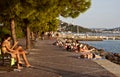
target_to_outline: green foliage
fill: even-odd
[[[81,13],[83,13],[88,9],[89,9],[91,4],[91,0],[1,0],[0,3],[0,10],[3,10],[0,13],[0,20],[3,22],[8,21],[4,24],[8,24],[9,23],[9,19],[11,18],[15,18],[16,24],[17,24],[16,31],[17,29],[16,33],[18,34],[15,34],[19,37],[24,36],[22,35],[23,31],[26,31],[22,28],[26,28],[26,26],[30,26],[31,30],[35,32],[38,31],[40,32],[45,31],[56,31],[59,25],[59,20],[56,18],[60,16],[60,15],[64,17],[70,17],[74,18],[78,17]],[[24,21],[24,19],[27,19],[28,21],[27,25]]]
[[[6,28],[3,28],[2,31],[2,33],[6,34],[10,34],[10,30]]]
[[[2,37],[3,38],[5,34],[10,34],[10,30],[9,29],[4,27],[0,27],[0,41],[2,41]]]
[[[17,38],[21,38],[25,36],[25,35],[22,29],[20,29],[22,28],[18,26],[17,28],[16,26],[16,36]]]
[[[63,0],[64,2],[61,1],[61,5],[65,7],[64,8],[62,12],[61,11],[61,16],[66,17],[70,17],[74,18],[78,17],[80,13],[84,13],[87,9],[89,9],[91,4],[91,0],[64,0],[66,1]]]

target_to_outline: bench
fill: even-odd
[[[5,66],[10,66],[10,67],[14,65],[15,63],[15,62],[14,58],[12,58],[10,53],[3,53],[1,47],[0,48],[0,59],[2,63],[1,64]]]

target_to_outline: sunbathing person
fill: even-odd
[[[81,44],[79,48],[79,52],[81,53],[82,57],[90,59],[92,59],[93,55],[91,52],[92,51],[88,49],[87,45],[83,45]]]
[[[28,61],[26,57],[25,53],[21,46],[17,46],[17,43],[19,42],[15,42],[15,43],[12,47],[10,42],[11,38],[9,34],[6,34],[4,39],[2,43],[2,49],[3,53],[10,53],[13,59],[14,57],[17,61],[17,68],[20,69],[21,69],[20,63],[21,65],[22,62],[20,56],[21,54],[22,56],[24,61],[26,65],[26,67],[30,67],[31,66]]]
[[[81,44],[79,48],[80,53],[81,53],[80,57],[82,58],[95,59],[101,59],[102,57],[94,53],[94,51],[97,49],[94,48],[88,49],[87,45],[83,45]]]

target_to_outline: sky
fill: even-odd
[[[83,27],[90,28],[113,28],[120,27],[120,0],[91,0],[92,2],[90,9],[89,8],[86,12],[81,14],[81,15],[74,19],[70,18],[66,18],[60,17],[60,20],[62,20],[66,22],[71,23],[75,25],[79,25]]]

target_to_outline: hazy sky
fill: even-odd
[[[86,11],[86,12],[82,14],[78,17],[74,19],[70,18],[66,18],[60,17],[60,19],[69,23],[76,24],[74,25],[78,25],[88,28],[111,28],[120,27],[120,0],[91,0],[92,2],[91,8]]]

